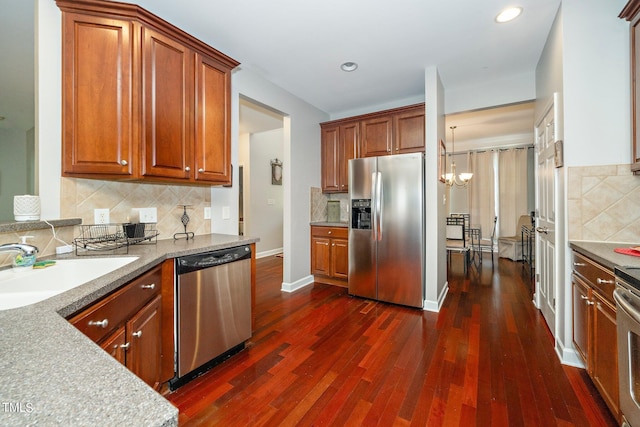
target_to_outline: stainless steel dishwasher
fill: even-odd
[[[176,313],[175,317],[176,347],[176,375],[169,385],[173,390],[244,348],[244,343],[251,335],[251,249],[248,245],[216,251],[176,258],[176,286],[175,301]]]

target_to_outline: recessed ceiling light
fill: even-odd
[[[340,68],[344,71],[346,72],[350,72],[354,71],[358,68],[358,64],[354,62],[346,62],[342,64],[341,64]]]
[[[523,9],[522,7],[510,7],[505,9],[496,16],[495,21],[498,23],[503,23],[511,21],[518,17],[522,13]]]

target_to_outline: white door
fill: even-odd
[[[554,96],[554,101],[549,107],[542,119],[538,123],[535,130],[536,172],[536,286],[534,302],[541,311],[551,332],[555,337],[555,325],[557,284],[555,279],[556,239],[556,193],[555,142],[557,138],[557,128],[556,109],[558,101]]]

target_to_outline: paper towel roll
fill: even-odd
[[[22,221],[39,220],[41,209],[39,196],[29,195],[16,195],[14,198],[14,216],[16,221]]]

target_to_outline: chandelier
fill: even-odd
[[[451,126],[452,140],[451,168],[451,173],[445,173],[445,184],[451,187],[454,185],[461,187],[465,187],[469,182],[473,175],[473,173],[461,173],[458,175],[456,175],[456,165],[453,159],[453,154],[455,153],[454,138],[454,131],[457,126]]]

